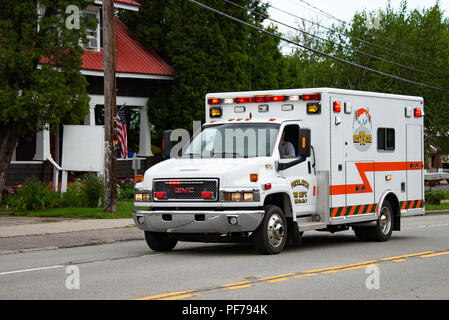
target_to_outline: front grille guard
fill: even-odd
[[[179,202],[190,201],[199,202],[197,201],[206,202],[216,202],[219,198],[219,179],[157,179],[153,181],[153,201],[158,202]],[[158,192],[166,192],[166,198],[161,199],[154,196]],[[202,192],[212,192],[212,198],[202,198]],[[188,189],[186,188],[193,188],[193,193],[185,192],[180,188]],[[179,188],[182,192],[175,192],[175,188]]]

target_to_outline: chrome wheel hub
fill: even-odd
[[[280,246],[285,236],[285,228],[284,223],[282,219],[278,214],[273,214],[270,218],[268,222],[268,238],[269,242],[273,247],[277,247]]]

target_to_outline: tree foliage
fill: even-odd
[[[157,129],[184,127],[191,128],[192,120],[204,120],[204,97],[207,92],[234,91],[280,88],[281,76],[277,70],[282,62],[278,40],[205,10],[185,0],[140,0],[142,6],[137,16],[133,13],[122,13],[121,18],[135,33],[140,41],[158,52],[175,70],[175,81],[169,88],[157,88],[150,96],[149,112],[151,121],[157,125]],[[255,25],[262,26],[262,21],[259,16],[250,14],[240,8],[227,4],[221,0],[207,1],[208,5],[228,14]],[[266,7],[257,0],[236,0],[236,3],[266,14]]]
[[[0,161],[0,189],[2,189],[6,179],[6,173],[16,143],[19,137],[31,131],[36,131],[47,125],[56,127],[62,120],[66,123],[78,122],[83,119],[88,109],[88,96],[86,92],[87,82],[79,72],[82,65],[81,56],[84,52],[80,41],[86,41],[84,27],[88,22],[83,20],[79,29],[67,29],[66,20],[70,14],[66,14],[66,8],[70,5],[75,5],[82,10],[89,2],[82,0],[40,0],[40,6],[46,10],[38,11],[38,2],[34,0],[13,1],[5,0],[0,0]]]

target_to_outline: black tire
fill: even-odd
[[[379,213],[379,218],[376,223],[376,226],[370,227],[353,227],[356,236],[359,241],[378,241],[376,242],[388,241],[391,237],[394,225],[394,213],[391,205],[388,201],[384,201],[382,205],[381,209]]]
[[[176,245],[178,241],[177,239],[169,238],[167,234],[166,233],[162,233],[145,231],[145,239],[149,248],[155,251],[162,252],[167,251],[171,251]]]
[[[281,252],[286,244],[287,236],[287,224],[285,216],[282,210],[278,206],[272,205],[267,205],[264,207],[265,211],[265,215],[259,227],[253,234],[253,243],[259,253],[266,254],[277,254]]]

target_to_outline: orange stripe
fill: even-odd
[[[406,201],[404,201],[402,205],[401,210],[404,210],[406,207],[408,202]]]
[[[356,206],[352,206],[350,212],[349,211],[349,216],[352,216],[353,215],[356,208]]]
[[[377,213],[378,207],[379,204],[377,204],[375,208],[374,212]]]
[[[347,209],[346,205],[342,210],[342,213],[341,211],[340,216],[345,216],[345,213]]]
[[[365,205],[361,205],[357,214],[357,215],[362,214],[365,207]]]
[[[422,200],[419,200],[416,206],[416,208],[420,208],[421,206]]]
[[[411,163],[415,164],[416,162],[387,162],[371,163],[369,162],[355,163],[360,176],[366,189],[365,193],[369,193],[373,192],[372,188],[365,173],[367,172],[392,171],[419,170],[422,170],[423,166],[422,162],[418,162],[418,168],[413,167],[413,169],[409,168]],[[355,187],[361,184],[351,184],[347,185],[333,185],[329,187],[329,195],[338,195],[360,193],[360,192],[355,191]]]
[[[335,217],[338,210],[338,207],[334,207],[336,208],[333,208],[332,215],[332,217]]]
[[[367,211],[367,213],[371,213],[373,205],[374,204],[369,204]]]
[[[316,186],[314,186],[313,189],[313,196],[317,195],[316,194]]]
[[[409,207],[407,208],[412,209],[414,208],[414,206],[415,200],[412,200]]]

